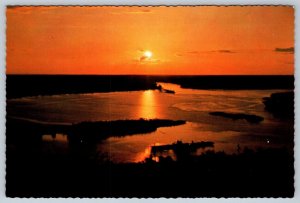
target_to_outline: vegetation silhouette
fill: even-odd
[[[259,123],[263,121],[264,119],[263,117],[255,115],[240,113],[235,113],[219,112],[211,112],[208,114],[215,116],[219,116],[232,119],[232,120],[236,120],[243,119],[250,123]]]
[[[293,156],[288,153],[286,149],[259,149],[255,151],[245,148],[241,153],[229,155],[223,152],[216,152],[209,150],[199,156],[191,155],[182,151],[177,160],[161,156],[157,162],[150,157],[143,162],[137,163],[113,163],[106,159],[100,159],[95,156],[87,156],[83,154],[75,153],[71,150],[66,154],[51,154],[38,152],[20,151],[8,148],[7,157],[6,196],[11,197],[292,197],[294,193],[293,183],[294,179]]]
[[[157,80],[161,82],[165,82],[174,83],[179,85],[183,88],[200,89],[211,89],[234,90],[252,90],[275,89],[294,89],[294,76],[283,76],[285,75],[277,76],[267,76],[259,75],[255,76],[255,75],[250,76],[246,75],[235,75],[230,76],[230,75],[226,76],[218,75],[208,76],[163,76]]]
[[[45,150],[43,139],[36,132],[43,133],[45,129],[42,124],[32,123],[9,118],[7,122],[6,173],[6,196],[11,197],[292,197],[294,193],[293,183],[294,179],[293,156],[286,148],[270,148],[253,150],[247,148],[241,149],[235,154],[229,154],[207,150],[200,155],[191,153],[194,144],[177,143],[176,151],[176,161],[170,157],[159,156],[157,163],[151,156],[141,163],[112,163],[108,154],[100,154],[97,150],[97,144],[103,137],[114,136],[124,136],[125,130],[132,134],[155,130],[154,126],[168,126],[185,123],[182,121],[156,120],[150,121],[146,120],[106,122],[87,122],[66,126],[59,126],[60,130],[71,129],[72,133],[68,137],[68,148],[65,153],[56,149],[52,154]],[[209,147],[214,143],[208,142],[202,142]],[[135,128],[139,123],[142,127]],[[104,127],[109,125],[113,128]],[[147,130],[142,130],[150,126]]]
[[[292,91],[288,91],[290,92],[286,92],[274,93],[270,95],[272,96],[263,98],[263,102],[265,105],[265,109],[271,113],[276,117],[282,119],[294,119],[294,92]]]
[[[7,143],[21,146],[26,145],[26,147],[40,144],[42,140],[42,136],[48,134],[54,136],[59,133],[68,135],[69,144],[72,146],[81,146],[85,144],[96,143],[113,136],[116,137],[138,134],[143,134],[156,131],[158,127],[165,127],[185,124],[186,122],[182,120],[153,119],[126,120],[106,121],[83,122],[72,124],[56,124],[46,123],[7,117],[6,121],[7,131],[6,133],[7,137]]]
[[[162,154],[171,150],[175,153],[177,161],[186,160],[188,156],[189,156],[193,153],[195,153],[198,149],[202,148],[202,149],[214,147],[214,143],[210,141],[206,141],[206,142],[203,141],[199,142],[183,143],[182,141],[178,140],[178,141],[172,144],[166,145],[161,145],[151,146],[151,150],[150,154],[151,158],[156,157],[161,157]]]
[[[160,82],[165,82],[179,84],[182,88],[203,89],[221,89],[236,90],[259,89],[294,89],[294,76],[171,76],[123,75],[45,75],[7,75],[6,80],[7,99],[30,96],[64,94],[87,93],[105,92],[126,91],[157,89],[161,88],[155,83]],[[165,90],[165,92],[171,94],[176,93],[172,90]]]

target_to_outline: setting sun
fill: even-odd
[[[152,53],[151,51],[145,51],[144,54],[145,57],[149,59],[151,58],[153,54]]]
[[[14,74],[136,74],[209,75],[292,75],[294,71],[294,53],[293,49],[294,41],[294,9],[288,6],[268,7],[211,7],[207,6],[191,7],[152,7],[147,9],[138,7],[68,7],[58,6],[16,7],[7,8],[7,73]]]

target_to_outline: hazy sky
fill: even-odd
[[[275,7],[258,6],[252,7],[226,7],[200,6],[198,7],[11,7],[7,8],[7,74],[166,74],[170,75],[177,74],[183,75],[188,74],[206,75],[241,74],[294,74],[294,8],[281,6]]]

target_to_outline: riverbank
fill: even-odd
[[[156,131],[160,127],[165,127],[181,125],[186,123],[185,121],[181,120],[153,119],[126,120],[82,122],[73,124],[68,124],[50,123],[7,117],[6,127],[7,127],[6,135],[7,139],[7,144],[20,145],[25,145],[25,147],[37,145],[41,142],[43,135],[52,135],[53,137],[57,134],[64,134],[68,136],[69,144],[79,147],[82,145],[93,145],[109,137],[114,137],[138,134],[144,134]]]

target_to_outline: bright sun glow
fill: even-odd
[[[152,52],[150,51],[145,51],[144,54],[145,57],[150,58],[152,57]]]

